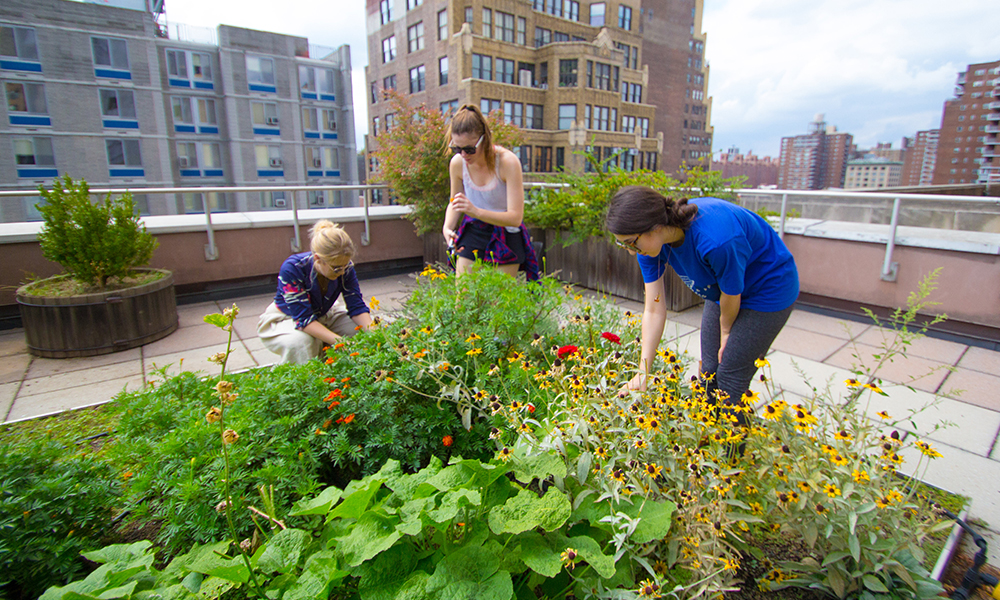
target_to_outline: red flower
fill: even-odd
[[[442,440],[442,444],[446,447],[448,447],[452,446],[453,442],[453,438],[449,435],[445,435]]]
[[[324,381],[327,383],[333,383],[337,381],[337,377],[329,377],[324,379]]]
[[[344,424],[348,424],[352,422],[355,418],[355,414],[353,413],[344,418],[343,422]]]
[[[620,337],[612,333],[608,332],[603,332],[601,335],[603,338],[615,344],[621,344]]]
[[[527,406],[529,413],[534,413],[536,409],[534,405],[532,403],[528,403]]]
[[[560,347],[557,352],[557,356],[561,359],[565,358],[566,356],[577,352],[579,347],[572,345],[565,345],[567,346]]]
[[[340,405],[340,402],[335,400],[328,405],[328,409],[331,410]]]
[[[331,400],[342,396],[342,390],[340,389],[333,389],[328,395],[325,399],[326,400]]]

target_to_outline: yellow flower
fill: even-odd
[[[225,444],[233,444],[239,439],[239,435],[235,431],[231,429],[226,429],[223,434],[223,440]]]
[[[850,441],[852,438],[852,436],[844,430],[839,430],[834,436],[835,439],[843,441]]]
[[[852,473],[853,480],[854,478],[855,483],[862,483],[870,481],[870,478],[866,471],[860,471],[856,469]]]
[[[802,481],[804,482],[799,482],[798,486],[804,493],[808,493],[811,491],[811,487],[808,482]]]
[[[747,404],[751,404],[755,403],[758,399],[758,394],[751,390],[747,390],[742,396],[743,402]]]
[[[466,339],[466,343],[471,343],[483,339],[478,335],[474,333],[473,333]]]
[[[595,449],[594,453],[598,458],[603,459],[607,459],[608,457],[608,453],[606,449],[602,447],[599,447]]]
[[[650,579],[646,579],[641,582],[637,592],[640,598],[660,598],[661,596],[658,592],[660,586]]]
[[[869,384],[864,384],[863,388],[864,387],[879,394],[884,394],[883,390],[878,387],[878,386],[874,384],[868,383]]]
[[[766,367],[770,366],[770,365],[769,361],[765,358],[757,358],[754,363],[755,367],[760,368]]]
[[[920,451],[925,455],[931,458],[937,458],[943,455],[935,449],[926,442],[919,440],[914,443]]]
[[[846,465],[850,461],[841,454],[837,453],[832,456],[831,460],[835,465],[842,466]]]
[[[854,388],[862,386],[862,384],[856,379],[852,378],[848,378],[844,383],[845,383],[847,387]]]
[[[662,467],[654,463],[647,463],[644,469],[647,475],[654,478],[660,474]]]
[[[772,420],[776,420],[780,419],[781,415],[781,408],[775,405],[777,403],[771,403],[764,407],[763,415],[765,419]]]
[[[561,553],[560,557],[564,567],[572,570],[575,566],[575,562],[578,557],[578,553],[575,549],[571,548],[567,548],[564,552]]]
[[[841,495],[841,491],[833,484],[827,484],[824,488],[824,490],[829,497],[833,498]]]
[[[889,506],[892,502],[886,497],[881,497],[876,499],[876,503],[877,507],[883,509]]]
[[[467,355],[477,355],[482,353],[482,349],[480,348],[474,348],[464,353]]]
[[[419,331],[424,334],[429,334],[433,333],[433,329],[427,326],[423,326]]]
[[[735,557],[731,559],[726,558],[722,558],[721,561],[723,565],[723,569],[726,571],[730,571],[734,572],[738,571],[740,564],[738,560]]]
[[[891,419],[890,415],[885,411],[881,411],[877,413],[878,414],[876,415],[885,420],[887,420]]]
[[[370,306],[372,310],[377,310],[380,304],[380,301],[376,299],[378,298],[372,297],[370,300]]]
[[[498,456],[501,461],[506,462],[512,456],[512,452],[509,448],[505,447],[499,452]]]

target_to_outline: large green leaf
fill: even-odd
[[[329,512],[327,519],[330,520],[337,518],[359,519],[368,508],[372,499],[378,491],[382,485],[382,481],[377,479],[372,479],[355,487],[355,489],[349,493],[345,489],[345,495],[342,502]],[[352,486],[348,486],[349,491]]]
[[[518,481],[529,483],[534,479],[544,479],[551,475],[564,478],[567,472],[564,460],[553,451],[545,453],[531,455],[519,458],[514,467],[515,476]]]
[[[81,553],[86,559],[99,563],[127,563],[133,560],[141,560],[143,564],[152,564],[153,554],[146,552],[153,544],[147,540],[143,540],[132,544],[117,544],[106,546],[97,550]],[[151,560],[147,563],[146,558]]]
[[[434,573],[427,581],[427,590],[433,590],[433,597],[437,599],[488,600],[508,600],[513,594],[513,587],[509,572],[499,570],[501,547],[494,539],[484,546],[466,546],[448,555],[439,562]]]
[[[391,547],[403,535],[395,529],[399,522],[399,516],[386,514],[382,509],[368,511],[363,514],[354,525],[348,535],[337,539],[339,552],[343,555],[347,565],[354,567],[371,558]]]
[[[405,585],[407,578],[416,566],[417,559],[412,546],[407,544],[399,544],[387,550],[360,566],[355,572],[359,575],[358,592],[363,600],[391,600],[396,597],[400,589]]]
[[[337,569],[337,561],[332,551],[322,551],[314,554],[308,558],[298,579],[285,593],[281,600],[292,600],[323,599],[328,597],[333,586],[350,573]]]
[[[669,501],[648,501],[641,505],[631,505],[625,512],[630,513],[634,506],[635,514],[630,516],[638,517],[640,521],[630,539],[634,543],[643,544],[666,537],[672,524],[672,518],[676,505]]]
[[[264,549],[257,562],[257,567],[266,574],[275,572],[288,573],[294,570],[297,565],[303,552],[312,540],[309,532],[299,529],[286,529],[279,532],[266,542]]]
[[[518,534],[539,527],[547,531],[556,530],[564,524],[572,512],[570,502],[565,494],[556,488],[549,488],[544,496],[540,498],[531,490],[523,490],[516,496],[507,500],[504,504],[491,510],[488,517],[490,528],[495,534],[508,533]]]
[[[187,565],[187,569],[208,575],[212,575],[232,582],[245,583],[249,580],[249,570],[241,557],[233,558],[223,555],[230,545],[229,541],[202,547],[197,555]]]
[[[398,589],[391,600],[424,600],[428,598],[434,597],[428,589],[428,582],[431,576],[423,571],[415,571],[410,576]]]
[[[603,578],[611,578],[615,573],[615,565],[613,556],[604,555],[598,542],[589,536],[577,536],[570,538],[563,535],[558,535],[555,539],[556,548],[561,552],[568,548],[572,548],[577,551],[581,559],[585,561]]]
[[[548,542],[542,535],[535,532],[526,532],[518,537],[521,543],[520,559],[532,570],[546,577],[555,577],[562,569],[560,553],[552,549]]]
[[[343,493],[338,487],[330,486],[325,489],[318,495],[314,498],[304,498],[295,503],[289,516],[300,516],[320,514],[326,514],[330,509],[341,497]]]
[[[441,500],[441,504],[438,508],[427,513],[428,518],[436,523],[445,523],[455,518],[459,513],[462,507],[467,506],[479,506],[482,501],[481,495],[478,491],[465,489],[446,491]]]

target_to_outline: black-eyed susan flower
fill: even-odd
[[[433,333],[433,329],[428,326],[423,326],[419,331],[424,334],[428,335]]]
[[[834,439],[842,441],[849,441],[853,439],[851,434],[850,434],[844,430],[840,430],[834,434]]]
[[[647,442],[641,437],[637,437],[633,442],[633,446],[638,449],[643,449],[648,446]]]
[[[575,549],[571,548],[565,548],[567,549],[560,554],[561,561],[564,567],[571,570],[575,567],[576,561],[579,557],[578,553]]]
[[[831,460],[835,465],[840,466],[844,466],[849,462],[847,458],[842,455],[838,453],[831,456]]]
[[[477,347],[471,349],[464,354],[471,356],[482,354],[482,349]]]
[[[657,477],[660,473],[663,468],[655,463],[648,463],[644,466],[644,470],[646,474],[653,478]]]
[[[763,411],[763,415],[765,419],[771,420],[775,420],[780,419],[781,415],[781,409],[772,402],[764,407]]]
[[[505,447],[500,450],[498,457],[501,461],[506,462],[512,456],[512,452],[510,448]]]
[[[824,491],[827,495],[827,496],[832,498],[837,497],[841,495],[841,490],[834,484],[831,483],[824,486]]]
[[[855,469],[852,473],[852,477],[855,482],[859,484],[864,483],[870,481],[870,478],[866,471],[862,470]]]
[[[943,455],[935,449],[929,444],[921,440],[915,441],[915,446],[925,455],[931,458],[937,458]]]
[[[815,506],[815,510],[818,514],[822,515],[827,514],[828,510],[823,504],[819,503],[818,502]]]
[[[854,378],[847,378],[844,383],[847,387],[852,388],[860,387],[862,386],[861,382]]]
[[[877,507],[881,509],[886,508],[891,505],[891,501],[888,497],[882,496],[884,497],[877,498],[875,502]]]
[[[624,482],[625,478],[625,470],[618,468],[620,469],[613,469],[611,473],[611,478],[619,482]]]
[[[597,447],[594,452],[597,457],[601,459],[607,459],[609,455],[607,451],[604,447]]]
[[[660,586],[651,580],[647,579],[641,582],[636,594],[641,598],[660,598],[661,596],[658,592]]]
[[[891,417],[886,411],[878,411],[877,416],[884,420],[888,420],[892,418]]]
[[[800,490],[804,493],[809,493],[813,490],[812,489],[809,483],[804,481],[798,483],[798,486]]]
[[[880,388],[876,385],[872,383],[867,383],[862,386],[876,393],[880,394],[885,395],[885,392]]]
[[[482,339],[478,334],[473,333],[467,338],[465,339],[466,343],[473,343]]]
[[[490,432],[489,439],[499,439],[502,435],[500,430],[496,427],[492,427]]]

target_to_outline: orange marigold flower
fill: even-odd
[[[325,364],[330,365],[334,362],[334,358],[332,357],[330,357],[326,359]]]
[[[349,357],[354,357],[359,355],[359,353],[357,352],[353,352],[349,354]]]
[[[329,428],[333,423],[334,422],[330,419],[326,419],[323,424],[323,428]]]
[[[346,345],[343,343],[338,343],[333,346],[334,351],[344,347]]]
[[[355,415],[356,414],[352,413],[346,417],[343,422],[344,424],[348,424],[352,422],[355,418]]]
[[[449,447],[452,446],[453,442],[454,441],[452,436],[450,435],[445,435],[442,439],[442,443],[445,447]]]
[[[333,410],[336,407],[340,405],[339,401],[334,400],[334,401],[329,404],[328,407],[329,410]]]
[[[342,381],[340,382],[344,383],[348,382],[352,378],[348,377],[346,377],[340,380]]]
[[[341,397],[343,393],[341,389],[335,389],[331,391],[325,399],[327,400],[331,400],[335,398]]]
[[[324,381],[327,383],[333,383],[337,381],[337,379],[335,376],[331,376],[333,377],[324,378]]]

